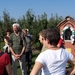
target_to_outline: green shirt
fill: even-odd
[[[15,35],[15,33],[12,33],[10,36],[10,42],[11,40],[10,44],[16,54],[20,54],[22,50],[23,47],[26,46],[26,41],[24,35],[25,34],[21,31],[20,31],[18,36]]]
[[[29,37],[28,35],[26,38],[26,48],[25,52],[32,51],[31,48],[31,44],[32,40],[31,36]]]

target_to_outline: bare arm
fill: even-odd
[[[35,64],[30,74],[31,75],[37,75],[42,67],[43,65],[39,62],[35,62]]]
[[[75,55],[72,60],[73,61],[70,61],[72,65],[73,65],[72,70],[70,74],[70,75],[74,75],[75,73]]]
[[[21,50],[20,56],[22,56],[25,51],[26,47],[26,41],[24,33],[23,32],[22,42],[23,40],[23,45],[22,52]]]
[[[59,44],[56,46],[59,48],[62,46]]]
[[[8,75],[12,75],[12,73],[11,64],[9,63],[6,67],[6,68]]]
[[[15,57],[15,54],[11,46],[9,49],[13,56],[14,55]]]
[[[23,47],[21,52],[20,56],[24,54],[23,53],[25,52],[25,47]]]
[[[9,44],[8,40],[4,38],[4,40],[5,44]]]

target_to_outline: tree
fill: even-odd
[[[10,17],[9,13],[5,10],[3,12],[3,18],[4,24],[4,28],[9,28],[10,26]]]
[[[51,17],[48,22],[48,28],[51,27],[56,27],[60,21],[61,22],[63,19],[63,17],[62,16],[58,17],[57,13],[54,17],[53,14],[51,14]]]

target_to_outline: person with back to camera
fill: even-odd
[[[25,55],[26,41],[24,35],[24,34],[21,29],[19,24],[17,23],[15,23],[11,26],[13,27],[13,31],[14,31],[10,36],[10,41],[9,46],[10,44],[10,50],[12,54],[12,69],[13,75],[17,75],[17,61],[19,61],[21,70],[22,71],[22,75],[27,75],[26,67],[25,62]]]
[[[8,75],[12,75],[12,71],[11,67],[10,58],[8,54],[3,52],[0,50],[0,75],[6,75],[4,69],[5,71],[5,67],[7,72]]]
[[[58,30],[55,28],[50,28],[46,30],[46,34],[45,34],[44,38],[43,42],[44,40],[44,44],[47,48],[47,50],[44,50],[46,51],[40,53],[36,59],[35,62],[34,66],[30,74],[31,75],[37,75],[38,73],[41,69],[42,67],[42,75],[66,75],[66,65],[67,61],[71,60],[73,63],[74,65],[75,63],[75,57],[69,52],[63,48],[58,48],[57,45],[60,38],[60,34]],[[73,70],[70,75],[72,75],[75,71]]]

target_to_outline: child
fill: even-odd
[[[6,35],[4,38],[5,46],[3,47],[4,51],[5,52],[9,54],[10,53],[9,46],[9,42],[8,41],[9,39]]]
[[[43,40],[45,47],[46,45],[47,50],[45,50],[45,51],[40,53],[36,59],[35,62],[35,64],[30,74],[31,75],[37,75],[38,73],[41,69],[42,67],[42,75],[66,75],[66,65],[67,61],[71,60],[71,62],[72,60],[74,65],[75,63],[75,57],[73,55],[63,48],[58,48],[57,45],[59,41],[60,37],[60,35],[59,31],[55,28],[49,28],[51,29],[47,29],[46,32],[46,33]],[[75,71],[72,71],[73,74]]]

